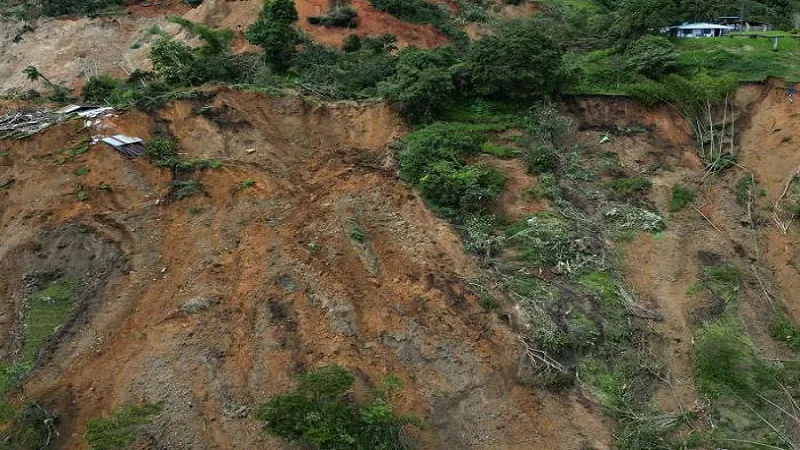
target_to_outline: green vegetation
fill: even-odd
[[[800,351],[800,330],[788,316],[787,314],[779,310],[774,312],[769,331],[771,337],[777,341],[782,342],[789,348],[796,351]]]
[[[455,40],[462,40],[466,39],[466,35],[455,27],[451,20],[449,12],[443,5],[432,3],[425,0],[370,0],[371,4],[379,11],[384,11],[406,22],[421,24],[431,24],[443,34]]]
[[[57,418],[34,402],[28,401],[18,408],[13,407],[7,400],[7,395],[21,386],[33,367],[39,352],[49,340],[69,318],[74,308],[74,297],[77,280],[71,279],[61,279],[48,283],[35,293],[27,298],[25,314],[25,330],[24,341],[19,361],[14,364],[0,364],[0,448],[12,450],[32,450],[44,448],[52,441],[57,426]]]
[[[504,183],[504,176],[495,170],[487,167],[468,164],[466,159],[480,152],[483,144],[489,139],[491,132],[503,130],[504,126],[466,124],[460,123],[439,123],[421,129],[403,138],[404,149],[400,156],[400,175],[406,181],[419,188],[424,197],[436,208],[444,214],[452,217],[463,214],[479,212],[486,208],[499,194]]]
[[[669,208],[670,211],[675,212],[680,210],[694,201],[696,197],[696,193],[692,190],[680,184],[676,184],[672,187]]]
[[[88,168],[81,166],[77,168],[76,168],[74,172],[76,175],[81,176],[86,175],[88,174],[90,170]]]
[[[511,147],[491,144],[492,143],[484,143],[481,147],[481,152],[500,158],[511,158],[516,155],[519,151]]]
[[[252,187],[256,184],[255,180],[251,179],[252,178],[247,178],[237,183],[237,189],[240,190],[244,190]]]
[[[751,196],[751,191],[756,187],[756,181],[753,175],[747,175],[739,179],[735,187],[735,193],[736,199],[739,204],[743,205],[747,204],[750,200]]]
[[[293,0],[265,0],[263,8],[257,20],[247,29],[246,36],[249,42],[262,48],[266,58],[276,69],[282,70],[287,67],[294,51],[294,46],[299,40],[300,36],[291,23],[297,21],[298,16]]]
[[[61,280],[50,283],[37,293],[28,299],[28,307],[26,313],[26,328],[25,343],[22,350],[22,360],[29,363],[33,362],[38,351],[48,339],[66,320],[70,315],[74,306],[73,298],[76,280]]]
[[[367,235],[365,231],[360,227],[356,225],[351,226],[349,235],[350,239],[357,242],[362,243],[367,240]]]
[[[466,61],[475,94],[489,98],[542,98],[554,93],[559,89],[562,78],[560,70],[562,53],[559,47],[532,22],[520,22],[505,25],[494,34],[486,36],[474,43],[467,54]]]
[[[412,417],[396,417],[390,403],[391,397],[400,385],[398,377],[387,377],[373,392],[373,400],[363,403],[355,402],[348,394],[354,382],[353,376],[343,368],[335,365],[318,368],[301,376],[296,387],[289,393],[273,397],[257,412],[257,417],[265,422],[265,428],[271,433],[309,448],[325,450],[342,449],[407,449],[411,447],[404,437],[403,426],[417,423]]]
[[[171,193],[177,200],[181,200],[190,197],[204,193],[203,192],[203,185],[197,179],[189,179],[187,180],[176,180],[171,183]]]
[[[787,427],[797,426],[796,419],[785,414],[790,408],[799,392],[797,382],[800,378],[800,365],[793,362],[771,362],[760,359],[756,347],[741,326],[736,310],[741,281],[735,268],[725,264],[717,264],[704,267],[702,277],[695,290],[705,292],[711,300],[718,298],[724,301],[722,309],[706,319],[695,332],[694,373],[698,391],[710,400],[710,418],[717,425],[703,437],[713,446],[735,449],[750,449],[754,446],[792,449],[794,444]],[[791,324],[774,322],[771,330],[774,336],[792,339]]]
[[[609,183],[609,187],[613,190],[616,195],[624,199],[631,198],[636,195],[649,191],[651,184],[648,179],[641,177],[635,177],[631,178],[622,178],[616,179]]]
[[[357,12],[352,7],[337,5],[332,8],[327,14],[319,16],[312,16],[307,19],[310,24],[317,25],[339,27],[352,28],[356,26]]]
[[[89,194],[87,188],[81,182],[75,185],[73,192],[73,196],[79,201],[83,202],[89,200]]]
[[[93,419],[88,422],[85,437],[91,450],[119,450],[127,448],[135,440],[137,429],[152,422],[153,417],[161,413],[163,407],[159,404],[145,404],[140,406],[125,406],[114,410],[110,417]]]

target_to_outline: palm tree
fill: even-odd
[[[23,71],[24,73],[31,82],[34,82],[40,79],[51,89],[55,91],[59,88],[55,85],[46,77],[33,65],[28,65]]]

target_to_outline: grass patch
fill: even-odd
[[[783,311],[776,311],[773,316],[770,326],[769,332],[771,337],[775,340],[783,343],[792,350],[796,351],[800,350],[800,330],[788,316]]]
[[[158,404],[146,404],[141,406],[125,406],[114,411],[110,417],[93,419],[88,422],[85,437],[91,450],[115,450],[127,448],[135,440],[137,428],[152,422],[154,416],[162,412],[162,406]]]
[[[734,303],[738,295],[740,288],[740,282],[738,270],[732,266],[725,264],[719,264],[704,267],[703,272],[702,286],[723,300],[728,304]]]
[[[255,180],[249,178],[241,181],[237,183],[237,189],[240,190],[244,190],[252,187],[256,184]]]
[[[271,433],[307,448],[320,449],[391,449],[402,450],[411,448],[402,431],[405,425],[419,423],[412,417],[396,417],[389,401],[400,386],[400,380],[396,377],[388,377],[372,390],[372,401],[361,403],[354,401],[350,393],[355,378],[342,367],[333,365],[318,368],[301,376],[295,389],[286,394],[274,396],[258,410],[257,417],[265,422],[265,429]]]
[[[59,280],[49,284],[28,299],[28,307],[26,313],[26,330],[25,341],[22,351],[22,361],[32,363],[37,353],[44,345],[50,336],[68,319],[74,307],[74,302],[73,298],[75,291],[76,280]]]
[[[773,53],[771,39],[751,39],[722,37],[724,38],[692,39],[678,39],[675,43],[679,53],[677,61],[678,67],[688,73],[705,71],[714,77],[732,73],[739,82],[758,82],[770,77],[778,77],[790,82],[800,82],[800,45],[796,39],[779,39],[778,51]]]
[[[492,155],[499,158],[510,158],[516,155],[519,151],[511,147],[494,145],[489,143],[484,143],[481,147],[481,152]]]
[[[692,190],[680,184],[677,184],[672,187],[669,208],[670,211],[675,212],[680,210],[694,201],[696,197],[696,193]]]

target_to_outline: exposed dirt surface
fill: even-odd
[[[0,21],[0,92],[15,89],[44,88],[39,82],[33,84],[26,80],[23,70],[32,64],[54,83],[62,83],[71,87],[80,86],[89,75],[106,74],[124,77],[132,70],[147,66],[147,44],[154,37],[147,32],[151,26],[165,23],[165,18],[133,19],[125,17],[90,19],[82,18],[69,20],[41,19],[34,23],[34,31],[22,32],[22,24]]]
[[[334,362],[353,370],[362,386],[394,372],[405,381],[396,408],[423,417],[430,425],[418,433],[420,448],[554,449],[607,448],[610,427],[575,398],[539,393],[514,381],[519,354],[514,333],[493,314],[484,312],[464,281],[478,272],[448,225],[430,213],[419,198],[395,177],[387,143],[405,130],[400,121],[387,106],[344,103],[317,107],[293,97],[271,99],[261,95],[220,91],[212,102],[215,122],[193,114],[194,103],[174,103],[154,118],[132,112],[106,121],[106,130],[149,138],[155,132],[173,134],[186,158],[218,158],[224,167],[197,172],[205,193],[180,201],[169,195],[170,173],[139,158],[130,160],[106,146],[94,145],[78,159],[54,166],[55,151],[87,135],[76,122],[64,123],[24,141],[2,141],[3,169],[16,175],[16,183],[2,191],[2,214],[2,260],[28,261],[0,267],[9,281],[2,285],[3,299],[24,297],[26,289],[19,281],[39,272],[97,272],[83,310],[38,367],[24,389],[61,417],[60,448],[86,448],[82,435],[87,420],[127,403],[163,402],[164,410],[138,439],[139,448],[285,448],[285,443],[264,434],[249,413],[271,395],[289,388],[298,372]],[[78,182],[87,188],[88,200],[81,202],[72,194]],[[350,238],[355,226],[367,236],[361,242]],[[245,178],[256,182],[250,189],[236,187]],[[74,175],[78,165],[89,169],[88,175]],[[9,335],[3,337],[6,353],[10,347]]]
[[[651,110],[627,101],[587,97],[574,99],[571,107],[581,119],[582,141],[597,142],[606,134],[612,138],[604,147],[617,155],[623,167],[634,173],[654,173],[648,200],[661,211],[668,211],[672,185],[680,182],[698,191],[697,209],[688,208],[670,214],[668,228],[658,236],[641,234],[619,248],[625,275],[641,302],[657,306],[666,319],[652,326],[665,337],[662,355],[672,374],[671,388],[666,388],[658,395],[659,403],[667,410],[688,410],[698,404],[692,376],[692,330],[701,316],[713,313],[714,306],[701,295],[692,294],[691,289],[701,276],[703,265],[728,262],[739,270],[743,283],[739,307],[745,329],[763,351],[780,357],[784,354],[766,334],[772,313],[755,271],[759,272],[766,289],[780,298],[779,307],[789,310],[797,321],[800,308],[796,294],[800,288],[800,272],[797,267],[799,246],[797,226],[782,234],[769,217],[771,207],[800,163],[800,149],[794,141],[800,132],[800,112],[794,104],[787,102],[784,92],[775,88],[782,83],[771,81],[763,84],[744,86],[737,93],[737,134],[740,166],[716,175],[704,175],[702,163],[697,156],[691,134],[681,117],[666,109]],[[735,198],[736,181],[752,172],[767,191],[766,198],[756,198],[749,215],[746,206]],[[628,134],[624,131],[641,128],[649,132]]]

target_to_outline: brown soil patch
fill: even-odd
[[[516,383],[517,347],[514,334],[493,315],[485,313],[463,280],[478,273],[451,227],[428,211],[419,197],[381,165],[389,159],[386,143],[404,131],[401,121],[383,104],[314,106],[292,97],[272,99],[262,95],[220,91],[211,104],[218,113],[215,122],[192,114],[194,103],[177,103],[152,118],[134,112],[107,121],[106,133],[123,132],[146,137],[158,129],[175,135],[186,158],[219,158],[225,166],[195,174],[204,186],[204,194],[179,201],[169,196],[170,173],[141,159],[131,160],[103,145],[95,145],[77,160],[53,166],[53,150],[84,135],[76,123],[64,123],[28,140],[0,142],[0,149],[8,153],[7,167],[20,179],[3,193],[0,232],[13,238],[0,243],[0,255],[7,255],[39,230],[58,230],[63,223],[78,224],[122,252],[127,265],[98,289],[91,304],[26,385],[26,393],[64,418],[58,448],[86,448],[82,436],[86,421],[127,403],[164,401],[164,411],[143,433],[137,448],[288,448],[284,442],[264,434],[249,413],[272,395],[289,388],[298,372],[334,362],[353,370],[361,387],[394,372],[406,383],[396,403],[398,410],[424,417],[430,425],[418,433],[421,448],[576,449],[588,442],[600,449],[609,440],[605,425],[571,399],[539,394]],[[71,193],[78,181],[89,188],[89,200],[79,203]],[[349,238],[355,225],[368,237],[361,243]],[[236,188],[244,178],[256,181],[251,189]],[[91,170],[80,178],[73,173],[79,164]],[[97,189],[100,182],[112,185],[110,190]]]

